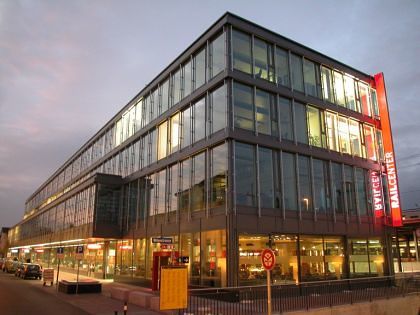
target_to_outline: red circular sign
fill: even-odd
[[[274,252],[270,249],[264,249],[261,254],[261,259],[264,269],[269,270],[273,269],[273,268],[275,264],[275,256]]]

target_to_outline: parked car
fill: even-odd
[[[25,263],[24,263],[20,272],[20,277],[24,279],[30,278],[41,279],[42,279],[42,268],[39,264]]]
[[[7,260],[5,264],[5,268],[4,271],[10,273],[15,273],[17,268],[19,264],[19,261],[17,260]]]

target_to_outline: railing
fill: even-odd
[[[273,312],[280,313],[291,311],[336,306],[334,305],[350,304],[378,299],[387,299],[412,293],[420,294],[420,276],[411,276],[401,278],[383,277],[313,282],[302,283],[297,285],[272,285],[272,306]],[[197,315],[201,314],[234,315],[255,315],[267,313],[267,286],[254,286],[252,287],[242,287],[211,289],[197,289],[189,291],[188,308],[179,311],[179,314]]]

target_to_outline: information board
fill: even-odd
[[[44,285],[49,282],[52,286],[52,284],[54,280],[54,269],[52,268],[44,268],[43,273],[43,281]]]
[[[161,267],[160,294],[160,310],[167,310],[180,309],[187,308],[187,291],[188,287],[187,274],[187,267]]]

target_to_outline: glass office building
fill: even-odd
[[[190,285],[222,287],[265,283],[259,254],[263,248],[272,247],[277,257],[273,275],[274,281],[284,283],[393,274],[390,229],[400,224],[399,193],[383,74],[371,76],[234,15],[226,13],[142,90],[28,198],[23,220],[9,230],[11,246],[8,254],[54,266],[58,263],[56,247],[65,247],[61,267],[67,270],[76,270],[75,245],[85,245],[84,258],[79,262],[82,272],[98,278],[113,278],[118,281],[131,281],[155,287],[160,266],[184,260],[188,268]],[[154,243],[154,237],[171,237],[173,244]]]

